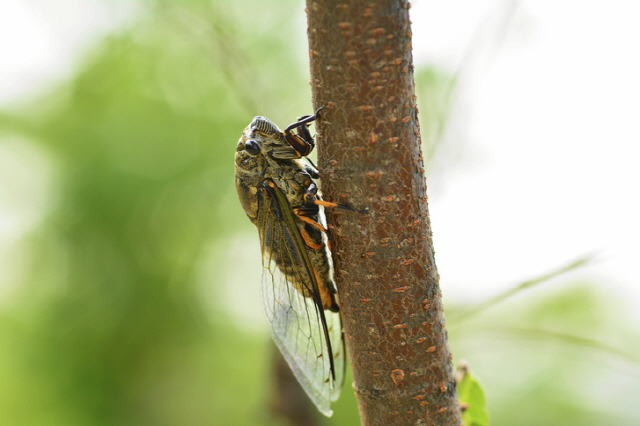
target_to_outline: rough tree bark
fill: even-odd
[[[366,425],[424,424],[429,425],[462,424],[445,325],[431,236],[414,85],[408,1],[399,0],[362,1],[307,0],[308,28],[313,99],[315,107],[326,105],[317,122],[318,157],[324,198],[369,210],[368,215],[334,209],[328,212],[344,329],[354,375],[354,385],[362,421]]]

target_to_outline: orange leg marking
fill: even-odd
[[[306,230],[302,229],[300,231],[301,235],[303,238],[306,245],[311,248],[317,250],[321,248],[323,244],[315,242]]]
[[[298,214],[298,213],[297,209],[294,209],[293,213],[300,219],[305,222],[322,231],[323,232],[327,232],[327,229],[323,226],[310,218],[309,217]]]
[[[314,203],[321,206],[328,207],[338,207],[339,205],[338,203],[321,200],[314,200]]]

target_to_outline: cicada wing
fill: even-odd
[[[278,188],[268,188],[259,195],[258,224],[263,257],[263,295],[265,312],[271,324],[274,340],[301,385],[320,412],[328,416],[332,414],[330,403],[338,398],[344,378],[345,354],[339,313],[323,310],[307,250],[299,235],[290,207],[277,196]]]

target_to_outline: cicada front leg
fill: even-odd
[[[299,157],[307,156],[315,148],[315,142],[308,128],[311,122],[316,120],[320,111],[325,108],[324,106],[317,109],[314,115],[308,115],[300,117],[296,122],[288,126],[283,132],[285,138],[290,146],[298,153]]]

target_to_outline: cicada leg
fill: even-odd
[[[316,120],[319,113],[324,107],[324,106],[317,109],[314,115],[308,115],[300,117],[296,122],[288,126],[283,132],[285,138],[291,147],[293,147],[300,157],[306,156],[314,149],[315,145],[314,139],[309,131],[308,127],[310,123]]]

